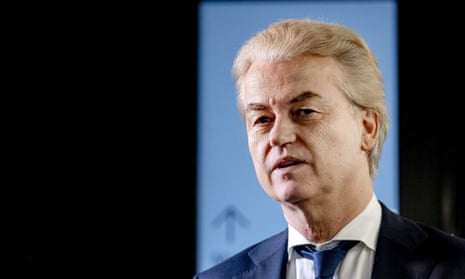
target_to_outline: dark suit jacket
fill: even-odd
[[[372,278],[399,279],[403,278],[416,279],[424,278],[437,279],[465,279],[465,239],[453,236],[428,225],[415,222],[392,212],[382,202],[382,218],[372,274]],[[285,230],[269,238],[247,248],[228,259],[206,270],[195,275],[193,279],[215,279],[228,278],[243,279],[247,278],[278,279],[285,278],[287,258],[287,228]]]

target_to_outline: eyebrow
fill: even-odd
[[[292,98],[289,102],[288,100],[287,104],[293,104],[304,101],[305,100],[314,97],[319,97],[319,95],[313,92],[309,91],[306,91]],[[251,103],[247,105],[246,112],[254,111],[265,110],[267,107],[268,106],[260,103]]]
[[[307,99],[318,96],[320,96],[315,93],[310,91],[307,91],[291,99],[288,103],[289,104],[291,104],[301,102]]]

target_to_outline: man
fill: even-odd
[[[196,274],[193,278],[317,278],[320,271],[318,254],[347,240],[354,242],[324,278],[456,278],[465,278],[465,240],[448,234],[427,225],[416,223],[392,212],[376,198],[373,188],[373,181],[378,169],[378,163],[389,126],[382,76],[376,59],[362,37],[344,26],[316,21],[291,19],[275,23],[245,43],[234,61],[233,74],[236,81],[238,107],[247,127],[248,145],[258,179],[264,191],[273,199],[280,203],[284,217],[289,225],[285,230],[246,249],[205,271]],[[310,248],[308,253],[302,251],[302,244]]]

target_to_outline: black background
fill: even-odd
[[[11,278],[106,276],[120,276],[164,278],[191,278],[195,272],[196,204],[197,2],[190,3],[165,3],[161,6],[125,4],[73,5],[32,4],[12,7],[5,40],[7,63],[5,94],[5,178],[3,182],[5,264]],[[465,195],[458,185],[457,164],[457,130],[461,128],[457,107],[461,88],[460,9],[445,2],[428,5],[405,2],[398,4],[399,78],[400,208],[401,214],[465,237],[465,206],[459,199]]]

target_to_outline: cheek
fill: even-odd
[[[358,132],[351,123],[347,123],[344,125],[340,125],[328,127],[324,127],[318,131],[318,135],[314,142],[316,147],[317,153],[321,156],[322,160],[331,165],[332,167],[339,166],[349,165],[353,163],[355,153],[357,153],[359,149],[359,137]]]
[[[264,151],[267,145],[267,142],[264,137],[261,137],[253,135],[248,135],[248,143],[249,151],[251,155],[253,161],[256,167],[260,166],[258,165],[264,162]]]
[[[269,174],[267,170],[266,164],[267,148],[268,145],[264,138],[256,137],[249,137],[248,142],[249,151],[252,159],[252,163],[253,163],[256,176],[260,184],[267,193],[270,193],[268,188],[270,184],[270,179]]]
[[[259,149],[260,143],[260,142],[258,138],[254,136],[248,135],[248,144],[249,150],[253,158],[257,155]]]
[[[319,126],[312,129],[311,132],[305,135],[305,140],[311,143],[312,146],[316,146],[318,151],[322,151],[326,153],[328,149],[332,150],[336,147],[340,146],[339,140],[336,136],[338,132],[326,126]]]
[[[351,119],[348,115],[347,118],[340,121],[335,121],[330,125],[320,125],[313,130],[314,136],[315,138],[322,146],[332,150],[342,148],[346,148],[347,146],[351,146],[356,142],[359,137],[359,131],[355,125],[354,121],[347,121],[347,119]]]

